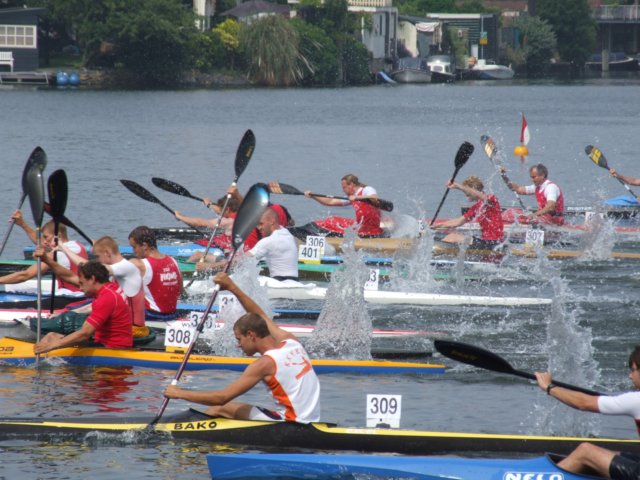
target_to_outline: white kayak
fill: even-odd
[[[469,305],[492,306],[525,306],[548,305],[552,303],[552,299],[546,298],[516,297],[501,297],[443,294],[427,293],[400,292],[380,290],[364,290],[364,299],[368,302],[378,304],[418,305]],[[292,280],[279,281],[271,278],[259,276],[260,285],[268,288],[268,295],[270,299],[309,300],[324,300],[327,293],[327,288],[319,287],[313,283],[303,283]],[[195,281],[188,290],[189,293],[203,293],[212,291],[213,285],[211,281]]]
[[[396,329],[388,330],[374,329],[372,332],[372,338],[430,338],[447,336],[447,333],[422,330],[408,330]],[[0,309],[0,326],[11,326],[22,325],[29,328],[29,318],[35,317],[38,313],[33,309]],[[315,328],[313,325],[286,324],[278,324],[279,327],[288,332],[292,333],[298,337],[303,338],[311,336]],[[146,320],[145,325],[150,328],[161,331],[166,330],[167,322],[154,320]],[[215,323],[215,330],[220,329],[225,325],[221,320]],[[192,319],[186,318],[181,318],[180,321],[195,323]],[[48,318],[49,312],[42,312],[42,318]],[[59,313],[63,310],[58,310],[54,313]]]

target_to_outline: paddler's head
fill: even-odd
[[[279,217],[277,212],[273,208],[269,207],[265,211],[262,215],[259,223],[257,227],[263,237],[267,237],[271,235],[271,233],[279,228]]]
[[[53,221],[49,221],[42,227],[41,234],[41,242],[43,246],[47,249],[52,249],[55,245],[55,225]],[[59,223],[58,228],[58,237],[59,243],[64,243],[68,241],[67,230],[65,225]]]
[[[118,244],[111,236],[104,236],[93,242],[92,252],[102,264],[111,265],[121,260],[121,256]]]
[[[132,230],[128,237],[129,243],[133,250],[134,254],[137,258],[145,258],[150,255],[153,251],[157,250],[157,243],[155,235],[152,229],[146,226],[139,226]]]
[[[234,325],[234,334],[237,341],[238,345],[246,355],[251,356],[259,352],[258,345],[261,339],[267,338],[270,334],[268,327],[264,319],[258,315],[253,313],[247,313],[238,319]]]
[[[79,265],[78,270],[79,287],[86,296],[96,296],[101,287],[109,281],[109,273],[106,267],[98,261],[93,260]]]
[[[541,186],[548,177],[548,171],[546,167],[542,164],[538,164],[530,167],[530,176],[535,186]]]
[[[343,192],[347,195],[354,195],[361,186],[363,186],[359,180],[358,177],[352,174],[348,174],[341,178],[341,184]]]
[[[635,388],[640,390],[640,345],[636,345],[630,355],[628,360],[628,364],[630,371],[629,376]]]

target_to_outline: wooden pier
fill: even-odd
[[[55,76],[50,75],[45,72],[0,72],[0,85],[34,85],[49,86],[55,83]]]

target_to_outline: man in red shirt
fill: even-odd
[[[456,228],[476,219],[481,227],[481,238],[474,237],[470,248],[477,249],[492,249],[503,241],[504,235],[504,225],[501,214],[501,208],[497,197],[492,194],[487,194],[483,192],[484,187],[482,182],[477,176],[470,176],[460,184],[453,182],[448,183],[448,188],[461,190],[466,195],[468,199],[475,202],[463,215],[457,218],[436,224],[431,228],[438,229]],[[457,233],[451,233],[441,240],[450,243],[462,243],[465,238],[463,234]]]
[[[90,261],[79,266],[78,271],[79,286],[85,295],[95,297],[92,304],[92,311],[80,329],[66,336],[56,332],[50,332],[39,342],[34,345],[34,353],[39,354],[48,352],[54,349],[82,344],[88,342],[93,335],[93,343],[111,348],[124,348],[133,346],[132,323],[131,310],[126,296],[117,284],[109,282],[109,272],[105,266],[96,261]]]

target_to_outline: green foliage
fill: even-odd
[[[594,50],[596,43],[596,26],[591,16],[591,10],[586,0],[564,0],[560,2],[556,0],[538,0],[537,7],[537,12],[541,19],[546,20],[551,26],[556,34],[558,49],[561,59],[570,62],[577,68],[581,68]]]
[[[308,61],[314,71],[307,70],[306,75],[302,78],[300,83],[304,85],[321,86],[331,86],[336,84],[339,79],[339,58],[338,51],[332,39],[319,27],[309,24],[301,19],[297,18],[290,21],[298,33],[300,41],[300,51]]]
[[[372,78],[369,69],[369,52],[363,44],[352,37],[346,37],[342,56],[343,68],[343,75],[345,84],[350,85],[364,85],[372,83]]]
[[[288,20],[279,15],[268,15],[257,20],[241,31],[241,42],[246,55],[249,68],[249,77],[257,83],[270,86],[287,86],[296,84],[305,77],[307,71],[312,71],[310,64],[300,51],[300,41],[298,33]]]
[[[422,17],[429,13],[488,13],[500,9],[494,9],[486,8],[481,0],[465,0],[461,2],[453,0],[400,0],[394,1],[394,5],[399,9],[399,13],[403,15],[419,16]]]
[[[217,68],[223,68],[227,66],[227,53],[219,31],[215,30],[210,30],[197,37],[196,56],[196,68],[204,72],[210,72]]]
[[[234,68],[239,63],[241,63],[242,52],[240,46],[240,40],[241,24],[234,19],[229,18],[218,25],[213,29],[221,41],[223,49],[225,53],[225,62],[230,68]]]
[[[521,52],[524,61],[526,61],[528,76],[542,76],[548,69],[555,52],[557,43],[555,35],[549,23],[537,17],[521,17],[514,25],[519,29],[522,42]],[[517,59],[512,57],[513,61]]]
[[[459,38],[457,34],[458,30],[458,27],[454,27],[448,26],[445,31],[445,34],[447,37],[449,45],[451,45],[451,53],[455,58],[456,65],[463,66],[465,63],[465,56],[469,55],[468,41],[464,38]]]

